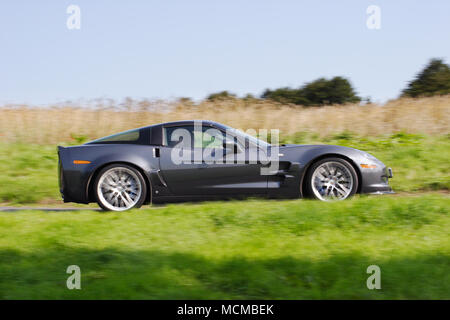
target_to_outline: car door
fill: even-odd
[[[166,126],[162,128],[162,145],[160,149],[160,158],[159,156],[161,174],[169,189],[173,194],[179,196],[196,194],[195,190],[199,187],[200,181],[198,174],[198,171],[201,167],[202,163],[194,162],[194,149],[189,146],[193,146],[193,125],[185,125],[181,126]],[[182,138],[177,141],[175,139],[175,135],[179,131],[185,135],[184,142]],[[180,151],[178,151],[182,146],[183,143],[187,146],[182,151],[182,157],[190,161],[181,161],[184,159],[179,159]]]
[[[226,155],[230,160],[230,151],[222,146],[226,138],[226,133],[219,129],[211,126],[202,125],[200,130],[194,130],[194,125],[163,127],[163,145],[160,152],[160,164],[161,172],[171,192],[176,196],[191,195],[198,195],[263,194],[267,193],[267,176],[261,174],[261,164],[232,161],[211,161],[211,156],[216,160],[222,155]],[[235,141],[237,149],[232,152],[248,152],[245,146]],[[215,130],[214,141],[211,141],[211,130]],[[222,140],[217,133],[219,130],[222,134]],[[180,161],[181,158],[188,161]],[[189,133],[190,138],[186,137]],[[180,147],[183,147],[181,152]]]

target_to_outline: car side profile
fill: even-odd
[[[200,120],[190,120],[158,124],[127,131],[95,140],[79,146],[58,147],[60,191],[64,202],[88,203],[97,202],[103,210],[122,211],[139,207],[144,204],[165,202],[241,198],[256,196],[274,198],[294,198],[309,197],[325,201],[346,199],[357,193],[393,193],[388,181],[392,176],[392,170],[370,154],[353,148],[330,145],[273,145],[240,131],[216,122]]]

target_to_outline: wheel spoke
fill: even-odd
[[[326,177],[320,172],[318,172],[316,177],[319,177],[321,180],[322,181],[326,179]]]
[[[111,174],[111,176],[113,180],[115,183],[116,185],[120,180],[118,173],[113,171]]]
[[[127,206],[122,195],[120,193],[118,196],[119,207],[122,207],[122,203],[124,204],[123,206],[126,207]]]
[[[106,178],[105,176],[105,182],[111,186],[115,187],[114,186],[116,185],[116,181],[115,183],[111,176],[107,176]]]
[[[121,196],[122,198],[122,199],[127,207],[130,206],[133,201],[130,197],[126,192],[122,192]]]
[[[349,189],[343,185],[339,183],[337,183],[336,186],[338,186],[344,193],[345,194],[349,193],[350,191],[350,189]]]
[[[106,190],[108,192],[110,192],[114,190],[114,186],[113,186],[106,182],[103,182],[102,184],[102,188]]]
[[[339,185],[340,188],[337,187],[335,188],[338,193],[343,196],[346,196],[347,195],[347,191],[344,190],[346,189],[341,188],[343,187]]]
[[[109,202],[113,202],[113,200],[115,197],[115,191],[113,191],[107,194],[107,200],[109,200]]]

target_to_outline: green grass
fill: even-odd
[[[57,176],[57,155],[56,146],[46,146],[27,144],[0,144],[0,202],[25,203],[33,203],[45,199],[60,199]]]
[[[125,213],[110,213],[89,211],[56,213],[35,212],[0,213],[0,299],[264,299],[450,299],[450,233],[449,198],[442,195],[426,195],[405,197],[394,196],[376,197],[360,197],[344,202],[328,203],[306,200],[273,201],[267,200],[174,205],[137,210]],[[81,290],[67,290],[66,285],[66,267],[77,264],[81,269]],[[367,267],[374,264],[381,267],[381,290],[368,290],[366,286]]]
[[[319,139],[313,135],[301,132],[281,140],[285,143],[320,143],[344,145],[367,151],[373,154],[387,165],[393,167],[394,177],[390,182],[395,191],[450,190],[450,184],[450,135],[436,136],[425,136],[400,133],[392,135],[379,137],[362,137],[346,132],[323,139]],[[56,147],[26,144],[8,144],[2,143],[0,147],[0,201],[16,204],[31,203],[49,199],[58,200],[60,199],[57,183],[57,162]]]

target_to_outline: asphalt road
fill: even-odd
[[[93,208],[64,208],[56,208],[36,207],[0,207],[0,212],[6,212],[27,211],[38,211],[59,212],[80,211],[87,211],[85,210],[94,211],[102,211],[101,209]]]

